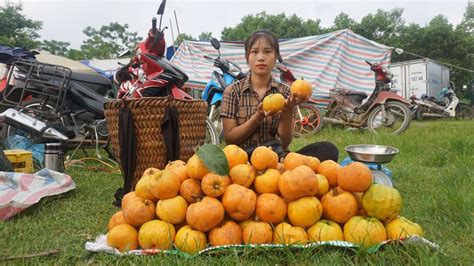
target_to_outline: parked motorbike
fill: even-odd
[[[162,1],[157,13],[160,17],[160,22],[158,28],[156,27],[157,19],[153,18],[151,28],[146,39],[139,43],[132,59],[130,63],[120,68],[116,73],[114,77],[114,81],[119,88],[117,99],[126,98],[158,97],[169,96],[179,99],[195,99],[190,95],[181,89],[189,77],[176,66],[172,65],[164,56],[165,48],[164,30],[168,27],[161,28],[162,17],[164,12],[166,1]],[[207,134],[206,141],[215,144],[219,144],[219,139],[213,124],[210,119],[206,119],[206,124]],[[131,52],[127,50],[120,55],[125,55]]]
[[[376,84],[374,90],[368,100],[366,93],[342,88],[335,88],[330,91],[331,100],[324,118],[325,123],[340,125],[353,128],[367,128],[371,133],[378,134],[391,134],[395,135],[404,132],[408,127],[411,121],[410,103],[402,97],[391,91],[389,86],[392,76],[388,71],[379,64],[366,61],[370,68],[375,73],[376,79]],[[363,103],[366,98],[367,102]]]
[[[442,100],[437,100],[434,96],[429,97],[425,94],[421,95],[421,99],[417,99],[416,96],[412,96],[411,98],[414,108],[413,110],[414,116],[417,120],[421,121],[428,118],[438,118],[453,117],[462,119],[463,118],[471,118],[471,107],[467,104],[461,103],[456,95],[453,82],[451,82],[449,88],[444,88],[440,91],[440,95],[442,98]]]
[[[212,38],[210,42],[212,45],[218,52],[217,58],[213,58],[207,55],[203,55],[205,59],[213,60],[214,66],[221,70],[221,74],[217,71],[213,71],[211,75],[211,80],[207,84],[202,94],[201,99],[205,100],[208,104],[208,117],[214,125],[220,138],[222,138],[222,124],[220,115],[222,95],[226,87],[232,84],[234,81],[243,79],[246,76],[238,65],[226,59],[221,58],[220,49],[220,42],[216,38]]]
[[[314,99],[310,98],[306,103],[303,103],[297,106],[294,113],[293,126],[293,135],[296,137],[300,137],[306,135],[311,135],[319,132],[323,125],[322,117],[316,102]],[[276,68],[280,71],[280,78],[281,82],[288,84],[290,86],[296,79],[290,69],[286,67],[281,56],[278,59],[279,63]]]
[[[16,60],[9,68],[6,85],[2,93],[0,104],[5,110],[0,114],[3,118],[5,124],[2,131],[3,141],[15,134],[20,135],[36,143],[48,143],[59,142],[63,151],[86,146],[105,149],[111,158],[113,157],[108,148],[109,136],[104,117],[104,104],[113,98],[107,97],[112,90],[112,83],[100,74],[79,73],[73,72],[67,67],[42,63],[35,60]]]

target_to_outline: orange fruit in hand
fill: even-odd
[[[271,112],[275,113],[279,111],[284,110],[283,109],[285,105],[285,100],[282,94],[278,93],[274,93],[276,94],[271,94],[266,96],[263,100],[263,105],[262,107],[265,112]]]
[[[290,88],[291,93],[295,95],[299,98],[305,99],[306,98],[312,95],[312,91],[313,91],[311,84],[311,83],[302,79],[297,79],[297,80],[293,82]]]

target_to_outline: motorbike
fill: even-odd
[[[162,18],[164,11],[166,1],[162,1],[156,15],[160,15],[160,22],[157,29],[157,20],[154,16],[152,20],[152,26],[146,39],[138,44],[130,63],[120,68],[114,76],[114,82],[119,88],[117,98],[120,99],[124,98],[161,97],[170,96],[179,99],[185,99],[190,100],[195,99],[181,88],[189,78],[186,74],[176,66],[173,65],[163,56],[165,51],[165,44],[164,31],[168,27],[161,27]],[[207,134],[206,141],[215,144],[219,144],[219,138],[213,124],[208,117],[206,123]],[[129,49],[122,52],[120,57],[131,53]]]
[[[110,94],[113,90],[112,83],[106,78],[99,74],[72,72],[69,68],[57,65],[42,63],[34,59],[20,59],[9,65],[5,86],[3,90],[0,105],[3,109],[0,115],[3,119],[4,125],[2,131],[3,140],[7,142],[8,138],[18,134],[34,143],[44,144],[49,143],[60,143],[63,152],[85,146],[95,148],[98,156],[99,147],[105,149],[110,158],[114,157],[108,148],[109,136],[105,121],[103,104],[113,99]]]
[[[433,96],[429,97],[425,94],[421,95],[421,99],[418,99],[415,95],[410,98],[414,106],[413,111],[414,116],[417,120],[421,121],[428,118],[443,118],[447,117],[464,118],[471,118],[471,108],[468,104],[462,103],[461,104],[455,92],[454,85],[451,81],[449,88],[444,88],[440,91],[440,95],[443,99],[439,101]]]
[[[246,75],[238,65],[226,59],[222,58],[220,52],[220,42],[215,38],[210,39],[211,44],[218,52],[217,58],[213,58],[207,55],[204,55],[204,59],[213,60],[214,66],[221,70],[221,74],[217,71],[212,72],[210,81],[206,85],[200,98],[204,100],[208,103],[208,117],[213,123],[221,140],[223,138],[222,129],[222,124],[220,116],[220,107],[222,99],[222,95],[226,87],[232,84],[234,81],[243,79]]]
[[[412,117],[410,110],[410,103],[402,97],[391,91],[390,86],[392,75],[388,70],[377,63],[372,63],[366,60],[366,62],[375,75],[375,87],[370,97],[364,92],[356,91],[343,88],[334,88],[330,90],[330,94],[331,100],[324,118],[324,123],[339,125],[351,128],[367,128],[369,132],[376,134],[389,134],[394,135],[402,133],[409,127]]]
[[[323,125],[323,120],[320,112],[316,102],[312,97],[305,103],[299,104],[296,108],[294,113],[293,126],[293,135],[296,137],[300,137],[306,135],[311,135],[316,133],[320,131]],[[288,84],[290,86],[296,79],[290,69],[285,65],[281,56],[279,56],[278,59],[279,63],[276,68],[280,71],[280,78],[281,82]]]

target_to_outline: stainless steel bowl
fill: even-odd
[[[350,145],[344,148],[349,156],[353,161],[357,161],[371,163],[381,163],[381,164],[390,162],[395,156],[399,151],[397,148],[386,146],[370,144],[357,144],[355,145]]]

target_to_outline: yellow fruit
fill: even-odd
[[[336,187],[338,184],[337,179],[338,171],[341,167],[338,163],[332,160],[326,160],[320,163],[317,173],[322,175],[326,177],[328,181],[331,188]]]
[[[279,180],[279,189],[283,197],[289,200],[295,200],[307,196],[313,196],[317,193],[318,185],[318,180],[315,173],[312,169],[305,165],[300,165],[292,170],[288,170],[284,172],[281,176]]]
[[[272,243],[273,236],[273,232],[272,228],[270,224],[265,222],[258,222],[252,221],[243,226],[243,242],[246,244],[268,244]]]
[[[232,144],[228,144],[230,145],[225,146],[223,150],[224,153],[227,159],[229,165],[229,169],[231,169],[235,166],[239,164],[246,164],[248,160],[248,154],[241,148],[236,145]]]
[[[306,98],[311,96],[313,91],[311,83],[302,79],[297,79],[297,80],[293,82],[290,88],[291,93],[295,95],[299,98],[305,99]]]
[[[123,217],[123,211],[117,211],[110,219],[108,225],[108,229],[109,231],[114,227],[120,224],[124,224],[126,223]]]
[[[158,199],[168,199],[174,197],[179,193],[181,182],[179,178],[175,173],[170,170],[164,170],[157,173],[152,176],[149,185],[149,191]]]
[[[318,221],[307,230],[308,238],[311,241],[325,241],[344,240],[343,232],[339,224],[332,221],[323,219]]]
[[[176,160],[168,163],[165,168],[167,170],[169,170],[176,174],[180,180],[182,182],[187,179],[189,178],[186,172],[187,170],[186,164],[184,161],[180,160]]]
[[[343,230],[345,242],[346,241],[353,243],[358,244],[366,248],[382,242],[386,240],[386,231],[384,226],[378,219],[369,217],[354,216],[345,224]]]
[[[320,198],[329,191],[329,183],[326,177],[320,174],[316,174],[316,176],[318,180],[318,190],[316,194],[316,197]]]
[[[108,232],[107,237],[107,244],[111,247],[116,248],[122,252],[128,251],[130,250],[134,250],[138,248],[138,233],[136,229],[132,226],[128,224],[121,224],[114,227]]]
[[[292,225],[301,227],[306,228],[312,225],[318,221],[321,217],[323,210],[322,206],[319,200],[315,197],[304,197],[299,199],[288,204],[288,217]]]
[[[196,154],[194,154],[188,161],[186,165],[186,172],[189,178],[199,179],[199,180],[203,178],[205,174],[207,174],[209,171],[203,162],[200,160]]]
[[[309,167],[314,171],[316,172],[318,170],[320,163],[319,159],[315,157],[309,156],[304,155],[293,152],[290,152],[285,156],[284,161],[284,168],[287,170],[291,170],[301,165],[305,165]]]
[[[387,237],[389,239],[395,240],[398,239],[405,238],[411,235],[416,235],[421,236],[423,235],[423,231],[420,225],[409,220],[404,217],[398,217],[391,221],[386,225]]]
[[[236,223],[232,221],[226,221],[214,228],[209,232],[209,243],[213,246],[229,245],[236,244],[242,244],[243,240],[242,239],[242,230],[240,226]]]
[[[278,93],[274,93],[276,94],[271,94],[266,96],[263,100],[263,105],[262,107],[265,112],[277,112],[283,110],[283,109],[285,105],[285,100],[282,94]]]
[[[278,183],[281,176],[281,174],[278,170],[269,168],[271,169],[264,170],[266,171],[262,174],[257,176],[255,179],[254,183],[255,191],[260,194],[266,193],[270,193],[279,194],[280,192],[279,193]]]
[[[400,193],[396,189],[380,184],[372,184],[366,192],[362,196],[362,206],[369,216],[377,218],[382,221],[386,222],[396,218],[399,214],[402,207],[402,199]]]
[[[157,198],[151,193],[150,188],[150,184],[152,176],[150,175],[144,175],[146,176],[142,176],[140,180],[137,183],[135,187],[135,192],[136,196],[146,199],[156,202],[157,200]]]
[[[142,225],[139,230],[138,235],[138,239],[140,247],[144,249],[154,249],[167,250],[172,248],[175,237],[175,229],[173,225],[169,223],[163,221],[157,220],[151,220]]]
[[[351,218],[357,214],[358,210],[358,206],[357,201],[355,196],[349,192],[340,190],[342,189],[336,187],[324,195],[321,199],[321,203],[323,207],[323,218],[329,219],[338,223],[343,224],[347,222]]]
[[[181,223],[185,221],[186,213],[188,207],[188,203],[183,197],[178,195],[178,196],[168,199],[158,201],[156,207],[156,213],[159,218],[163,221],[173,224],[177,224]]]
[[[249,188],[253,182],[256,176],[256,175],[255,171],[253,167],[245,163],[246,164],[239,164],[232,167],[229,173],[230,178],[231,178],[233,184],[238,184],[243,186]]]
[[[372,173],[370,169],[365,164],[358,162],[353,162],[343,167],[338,170],[337,179],[338,185],[343,189],[350,192],[365,192],[369,187],[372,183]]]
[[[301,244],[299,245],[305,244],[308,242],[308,238],[306,233],[304,229],[302,227],[294,226],[284,222],[282,222],[275,227],[273,235],[273,243],[276,244]]]
[[[256,170],[258,171],[262,171],[267,169],[268,168],[276,168],[276,167],[278,163],[278,154],[273,151],[269,148],[264,146],[260,146],[256,148],[255,149],[251,155],[251,163]]]
[[[127,203],[123,208],[123,217],[126,223],[138,227],[142,225],[142,224],[155,218],[155,211],[156,213],[155,205],[152,201],[137,197]]]
[[[206,235],[202,232],[197,230],[193,230],[188,224],[179,230],[176,235],[175,240],[175,244],[178,249],[183,252],[190,254],[195,254],[200,251],[206,248],[207,242]]]
[[[282,222],[285,217],[287,212],[287,207],[288,209],[286,202],[282,198],[275,194],[265,193],[260,195],[257,199],[256,210],[256,214],[261,221],[268,222],[273,224],[277,224]]]

